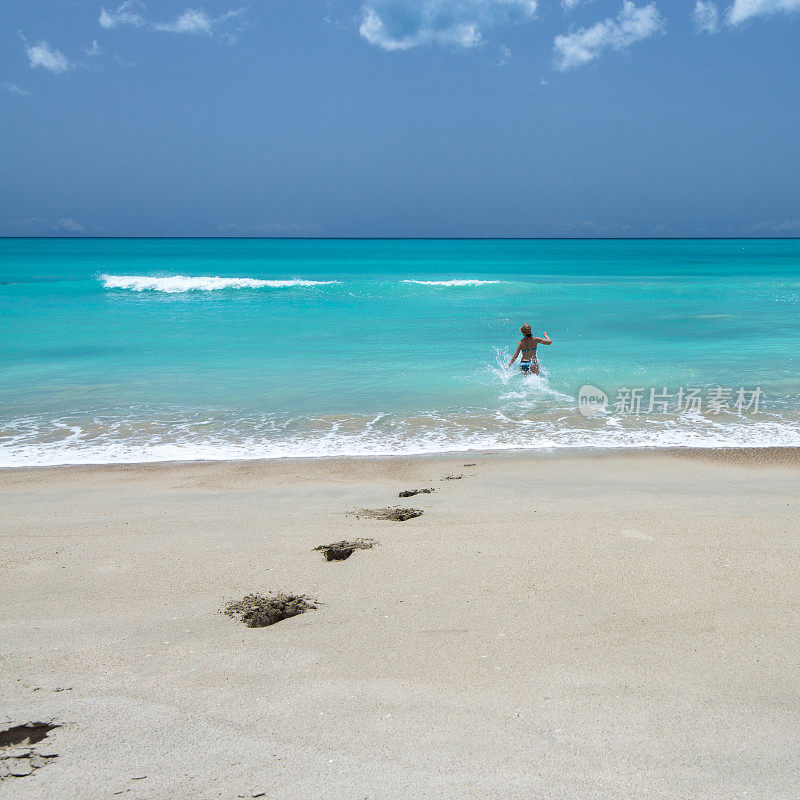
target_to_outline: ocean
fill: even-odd
[[[0,239],[0,467],[203,459],[389,455],[522,449],[769,446],[800,445],[800,240],[384,240],[88,239]],[[525,322],[551,335],[553,346],[539,346],[540,377],[505,368]]]

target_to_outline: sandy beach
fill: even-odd
[[[7,470],[0,473],[1,663],[2,728],[38,721],[59,724],[33,750],[50,757],[28,775],[3,779],[0,794],[13,798],[269,798],[273,800],[350,800],[532,798],[797,798],[800,745],[800,625],[798,451],[788,450],[532,455],[462,454],[448,457],[168,464]],[[304,594],[319,601],[317,610],[254,630],[219,613],[226,602],[272,590]],[[340,562],[327,562],[314,546],[362,536],[379,543]],[[423,516],[403,522],[360,518],[351,512],[389,506],[422,508]],[[400,500],[400,490],[429,487],[436,491]]]

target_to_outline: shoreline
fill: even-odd
[[[732,446],[686,447],[590,447],[532,448],[485,450],[460,450],[429,453],[397,454],[280,456],[267,458],[197,459],[139,461],[122,461],[9,466],[0,466],[0,477],[8,473],[47,470],[92,470],[134,468],[138,469],[161,468],[169,466],[258,464],[263,465],[279,463],[303,463],[373,462],[416,460],[421,461],[459,459],[474,457],[491,458],[527,458],[547,460],[557,458],[603,458],[647,456],[655,457],[661,455],[674,457],[756,465],[774,463],[785,463],[800,466],[800,445],[744,447],[736,445]]]

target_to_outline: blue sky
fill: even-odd
[[[800,236],[800,0],[728,0],[719,3],[628,0],[265,0],[244,4],[208,0],[203,7],[167,0],[159,3],[5,0],[0,9],[0,149],[0,235],[615,236]]]

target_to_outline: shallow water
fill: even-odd
[[[796,240],[502,240],[5,240],[0,244],[0,465],[350,454],[386,454],[505,448],[800,445],[800,241]],[[543,376],[527,377],[505,367],[525,321],[553,336],[553,347],[539,346]],[[605,391],[610,405],[590,416],[579,413],[577,396],[585,383]],[[686,390],[697,389],[702,407],[685,411]],[[639,409],[629,406],[625,390],[642,389]],[[715,386],[732,392],[712,412]],[[668,398],[648,412],[651,391]],[[758,410],[743,408],[759,386]]]

